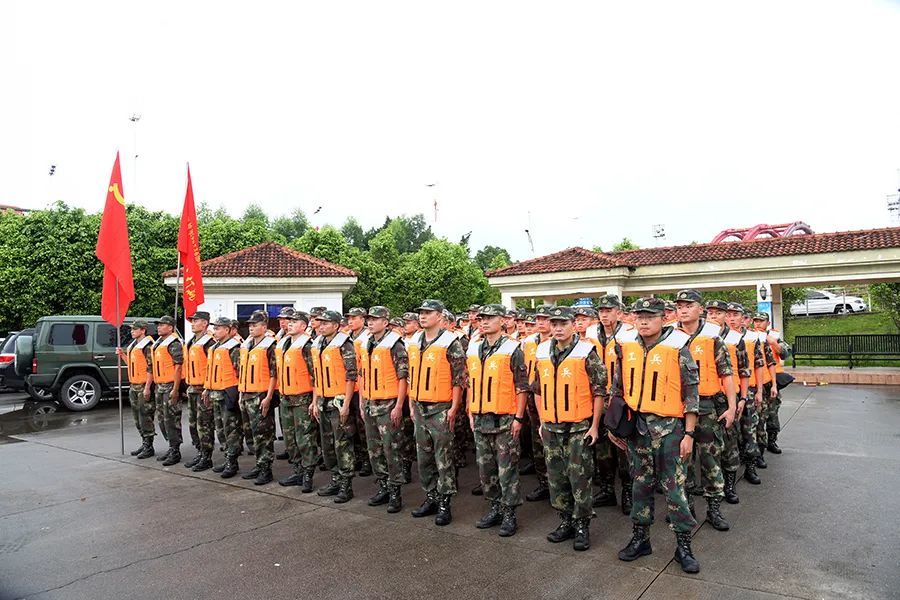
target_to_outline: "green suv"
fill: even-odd
[[[74,411],[90,410],[98,405],[102,396],[115,395],[118,385],[116,343],[116,328],[97,316],[65,316],[44,317],[38,320],[33,338],[22,338],[16,347],[15,368],[17,373],[26,377],[27,385],[45,395],[50,395],[67,408]],[[156,318],[128,317],[121,329],[122,348],[127,347],[131,340],[130,323],[139,319],[148,322],[148,335],[156,335]],[[127,366],[122,362],[122,386],[128,388]]]

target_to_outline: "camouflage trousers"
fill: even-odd
[[[631,485],[630,464],[626,452],[616,446],[609,440],[606,427],[601,424],[599,431],[599,438],[594,447],[594,453],[595,467],[594,474],[597,483],[613,486],[617,472],[624,488]]]
[[[746,405],[739,424],[740,434],[739,451],[742,463],[745,463],[756,458],[759,454],[759,449],[757,443],[757,432],[759,416],[759,409],[756,404],[756,391],[753,387],[748,390],[748,397]]]
[[[214,412],[212,400],[207,400],[208,404],[203,402],[202,395],[202,388],[190,388],[198,391],[188,391],[189,402],[196,408],[196,430],[198,442],[198,448],[202,455],[211,456],[214,448]]]
[[[550,495],[551,506],[558,511],[569,514],[578,519],[592,517],[592,504],[593,448],[583,439],[588,427],[581,428],[581,424],[572,424],[579,431],[565,432],[550,431],[545,426],[542,438],[547,469],[547,478]]]
[[[627,441],[631,463],[633,499],[631,518],[635,524],[649,526],[654,522],[654,498],[657,479],[664,490],[671,529],[678,533],[690,533],[696,523],[690,512],[685,490],[686,469],[680,456],[680,445],[684,432],[683,424],[679,422],[671,433],[655,438],[649,433],[643,434],[637,433]]]
[[[401,459],[404,464],[411,464],[417,460],[416,451],[416,441],[414,424],[411,416],[404,411],[402,426],[402,435],[400,445],[400,451]]]
[[[474,433],[475,449],[475,456],[484,497],[488,500],[500,502],[504,507],[515,507],[522,504],[519,471],[520,441],[513,438],[511,430],[512,415],[475,415],[475,429]]]
[[[697,479],[695,464],[699,463],[700,479],[700,484],[703,490],[703,495],[708,498],[724,498],[724,478],[720,464],[724,446],[724,423],[717,420],[717,413],[698,414],[692,457],[687,465],[687,478],[686,482],[689,489],[696,485]]]
[[[365,421],[360,412],[360,394],[355,392],[351,401],[350,418],[353,434],[353,441],[355,457],[355,462],[361,464],[369,461],[367,449],[367,433]]]
[[[239,406],[235,407],[235,410],[228,410],[226,403],[226,395],[224,391],[216,391],[210,390],[209,395],[211,401],[213,405],[214,414],[217,413],[221,415],[225,440],[226,454],[226,458],[230,460],[236,460],[238,456],[242,453],[243,445],[243,425],[242,412]]]
[[[463,409],[460,409],[459,415],[454,424],[452,451],[452,457],[453,463],[457,469],[467,467],[467,453],[474,445],[474,439],[473,434],[469,426],[468,419]]]
[[[333,475],[352,480],[355,472],[355,457],[353,434],[356,427],[351,406],[346,425],[341,423],[340,410],[334,403],[335,398],[318,398],[319,426],[321,434],[322,452],[325,466],[331,471]]]
[[[376,478],[380,482],[398,486],[404,484],[402,456],[401,454],[404,441],[404,434],[401,423],[400,427],[395,426],[391,419],[390,413],[396,406],[397,399],[390,400],[365,401],[364,412],[364,419],[366,431],[367,447],[370,463]]]
[[[318,426],[309,413],[309,408],[312,401],[312,393],[297,395],[283,395],[280,410],[285,443],[289,456],[290,462],[305,468],[311,468],[316,465],[319,453],[319,437]]]
[[[225,432],[223,410],[224,412],[223,404],[220,402],[213,401],[214,422],[216,438],[220,446],[225,446],[226,442],[226,436]]]
[[[758,445],[766,446],[768,442],[768,431],[767,424],[772,405],[774,401],[770,399],[772,384],[768,383],[763,385],[761,404],[758,408],[758,416],[756,433]]]
[[[457,493],[455,471],[456,466],[453,460],[452,451],[454,436],[449,426],[448,413],[452,405],[449,401],[436,403],[412,401],[412,413],[415,431],[418,466],[420,481],[427,494],[450,495]],[[464,412],[460,411],[456,420],[467,420]]]
[[[156,385],[155,396],[157,416],[161,421],[161,426],[165,432],[164,436],[169,443],[170,448],[178,448],[182,443],[182,406],[179,398],[174,404],[171,401],[171,394],[173,390],[174,383],[162,383]]]
[[[535,404],[534,393],[528,393],[526,403],[526,412],[530,426],[530,441],[532,453],[532,458],[537,478],[540,485],[547,485],[547,467],[544,453],[544,449],[540,434],[540,418]]]
[[[202,390],[202,386],[189,386],[187,391],[188,407],[188,420],[189,432],[192,444],[195,448],[200,449],[200,441],[198,429],[198,404]]]
[[[152,391],[149,398],[145,400],[144,395],[144,384],[133,384],[129,386],[129,400],[132,410],[135,425],[142,439],[152,445],[155,436],[154,421],[154,415],[156,411],[155,398]]]
[[[262,415],[261,403],[266,394],[263,393],[240,393],[240,404],[248,416],[250,421],[249,425],[252,432],[256,456],[256,466],[262,470],[269,469],[274,459],[275,423],[273,407],[270,405],[266,415]]]
[[[780,391],[777,397],[769,400],[769,406],[766,419],[766,425],[767,437],[777,436],[781,429],[779,414],[779,410],[782,403],[780,393]]]
[[[725,429],[724,422],[720,422],[723,436],[723,445],[720,457],[720,466],[723,471],[736,472],[740,465],[739,445],[740,429],[739,421],[734,421],[730,429]],[[720,416],[725,413],[728,409],[727,399],[723,397],[717,399],[715,404],[716,414]]]
[[[243,402],[239,402],[239,406],[241,414],[241,421],[243,437],[246,442],[247,447],[255,452],[253,432],[250,423],[250,416]]]

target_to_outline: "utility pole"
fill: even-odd
[[[133,113],[129,119],[132,123],[133,135],[133,146],[134,150],[133,157],[133,164],[131,198],[136,199],[137,177],[137,169],[138,152],[137,145],[137,125],[141,118],[141,115],[137,113]]]

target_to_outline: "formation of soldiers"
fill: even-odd
[[[249,317],[249,337],[241,339],[235,321],[198,312],[190,318],[192,337],[184,344],[168,315],[158,320],[156,341],[147,335],[147,323],[134,322],[130,346],[120,352],[127,363],[134,420],[143,442],[132,454],[141,460],[154,456],[155,419],[170,449],[156,458],[168,467],[182,461],[182,391],[186,392],[191,439],[198,453],[184,465],[196,472],[211,469],[225,479],[237,476],[243,453],[256,457],[253,468],[241,476],[261,486],[272,482],[277,407],[288,459],[294,472],[277,483],[345,503],[353,499],[353,477],[375,475],[378,488],[367,504],[402,511],[402,487],[411,482],[414,461],[426,496],[412,517],[434,516],[436,526],[452,521],[451,500],[458,492],[458,474],[472,445],[481,482],[471,493],[484,496],[488,508],[475,527],[498,528],[499,536],[510,537],[518,530],[517,509],[523,502],[520,477],[521,456],[530,456],[539,486],[523,496],[532,503],[549,500],[561,523],[546,537],[553,544],[571,540],[575,550],[588,550],[594,508],[618,505],[633,522],[633,536],[617,556],[627,562],[649,554],[656,492],[665,496],[668,522],[678,541],[675,557],[686,573],[700,571],[690,543],[696,521],[693,497],[701,494],[707,501],[706,520],[719,531],[730,529],[720,503],[738,503],[737,476],[757,486],[766,451],[778,454],[779,373],[791,350],[763,313],[753,313],[739,304],[703,299],[696,290],[682,290],[672,302],[643,297],[627,309],[614,294],[600,298],[598,308],[539,305],[533,312],[509,310],[498,304],[469,307],[468,314],[454,315],[438,300],[424,300],[418,309],[393,320],[387,307],[351,308],[346,315],[317,306],[308,313],[286,307],[279,316],[280,331],[268,331],[268,315],[260,310]],[[313,481],[317,468],[330,472],[330,480],[316,490]],[[217,436],[225,460],[214,466],[212,459]]]

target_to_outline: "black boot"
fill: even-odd
[[[721,498],[707,498],[708,507],[707,514],[707,521],[711,524],[713,528],[719,531],[727,531],[730,529],[730,525],[720,512]]]
[[[550,499],[549,498],[549,489],[546,482],[539,481],[538,487],[531,492],[526,495],[525,499],[530,502],[536,502]]]
[[[170,447],[164,454],[157,456],[156,460],[159,462],[165,461],[171,454],[172,452],[172,448]]]
[[[438,508],[434,523],[438,526],[445,526],[451,523],[452,519],[451,506],[451,495],[441,495],[438,500]]]
[[[572,515],[568,513],[559,512],[561,523],[554,531],[547,535],[547,540],[553,543],[559,543],[572,538],[575,534]]]
[[[301,493],[309,493],[313,492],[313,478],[315,470],[315,467],[308,467],[303,469],[303,479],[301,485]]]
[[[489,509],[475,525],[479,529],[487,529],[501,524],[504,517],[499,501],[491,501]]]
[[[131,456],[136,456],[140,454],[144,449],[147,444],[144,442],[142,442],[142,445],[137,448],[130,453]]]
[[[758,468],[765,469],[767,468],[767,464],[764,458],[764,454],[766,449],[766,445],[758,444],[759,450],[760,451],[759,455],[756,459],[756,465]]]
[[[275,456],[275,459],[280,460],[288,460],[289,458],[289,454],[287,451],[283,451]]]
[[[403,461],[402,466],[402,470],[404,482],[408,484],[412,482],[412,465],[411,461]]]
[[[736,471],[726,471],[723,471],[724,483],[724,500],[730,504],[739,504],[739,498],[736,492],[736,483],[737,475]]]
[[[370,463],[368,459],[361,461],[361,465],[356,474],[361,477],[366,477],[371,476],[373,472]]]
[[[298,486],[302,484],[303,479],[303,475],[299,467],[295,467],[294,471],[291,475],[281,479],[278,481],[279,485],[286,487],[293,486]]]
[[[267,467],[260,470],[253,484],[259,486],[273,482],[273,476],[271,467]]]
[[[481,484],[479,483],[478,485],[471,490],[471,494],[474,496],[483,496],[483,489]]]
[[[172,448],[167,458],[162,462],[162,467],[171,466],[179,463],[182,459],[179,448]]]
[[[198,452],[192,459],[184,463],[185,468],[189,468],[190,469],[194,467],[198,463],[199,463],[202,458],[202,454]]]
[[[228,464],[228,460],[226,456],[225,461],[219,465],[214,466],[211,470],[215,473],[222,473],[226,468]]]
[[[136,457],[138,459],[145,459],[151,457],[155,455],[155,450],[152,444],[146,444],[142,450]]]
[[[411,514],[414,518],[419,518],[436,514],[438,509],[438,504],[436,498],[436,492],[427,492],[425,499],[420,507],[412,511]]]
[[[755,485],[759,485],[761,481],[757,474],[756,469],[755,459],[750,457],[745,465],[745,472],[744,470],[743,478],[751,484]]]
[[[573,545],[574,550],[579,551],[584,551],[590,548],[590,517],[588,517],[574,520],[575,534]]]
[[[621,510],[624,515],[630,515],[633,502],[633,496],[632,494],[633,490],[631,482],[624,482],[621,497]]]
[[[768,432],[768,441],[767,448],[771,453],[776,454],[782,454],[782,450],[780,448],[777,444],[777,432]]]
[[[618,504],[615,493],[614,484],[606,478],[599,485],[599,489],[598,493],[594,495],[592,505],[594,507],[604,507],[615,506]]]
[[[401,487],[398,485],[391,485],[389,489],[389,496],[387,512],[392,514],[400,512],[402,509],[402,504]]]
[[[517,531],[517,526],[516,507],[503,507],[503,518],[499,532],[499,536],[504,537],[512,537]]]
[[[626,547],[619,551],[618,556],[620,560],[629,562],[635,560],[639,557],[652,554],[652,549],[649,537],[649,526],[633,524],[633,535]]]
[[[683,571],[687,573],[695,573],[699,572],[699,563],[693,555],[691,547],[691,534],[687,532],[685,533],[676,533],[677,546],[674,558],[680,564]]]
[[[386,481],[380,480],[377,483],[377,491],[368,501],[368,506],[378,506],[386,504],[389,500],[390,493]]]
[[[352,485],[352,477],[342,477],[340,481],[339,490],[333,501],[335,504],[342,504],[347,502],[353,498],[354,496]]]
[[[260,470],[258,466],[254,466],[254,468],[249,472],[243,475],[242,474],[242,479],[246,480],[250,480],[254,479],[259,476]]]
[[[213,464],[210,456],[206,454],[201,454],[200,460],[191,468],[192,472],[202,472],[212,468]]]
[[[339,492],[340,488],[340,481],[338,475],[332,475],[332,478],[329,484],[321,487],[316,491],[319,496],[334,496]]]
[[[220,477],[224,479],[228,479],[234,477],[239,471],[238,463],[236,458],[227,458],[225,464],[224,469],[221,474]]]

